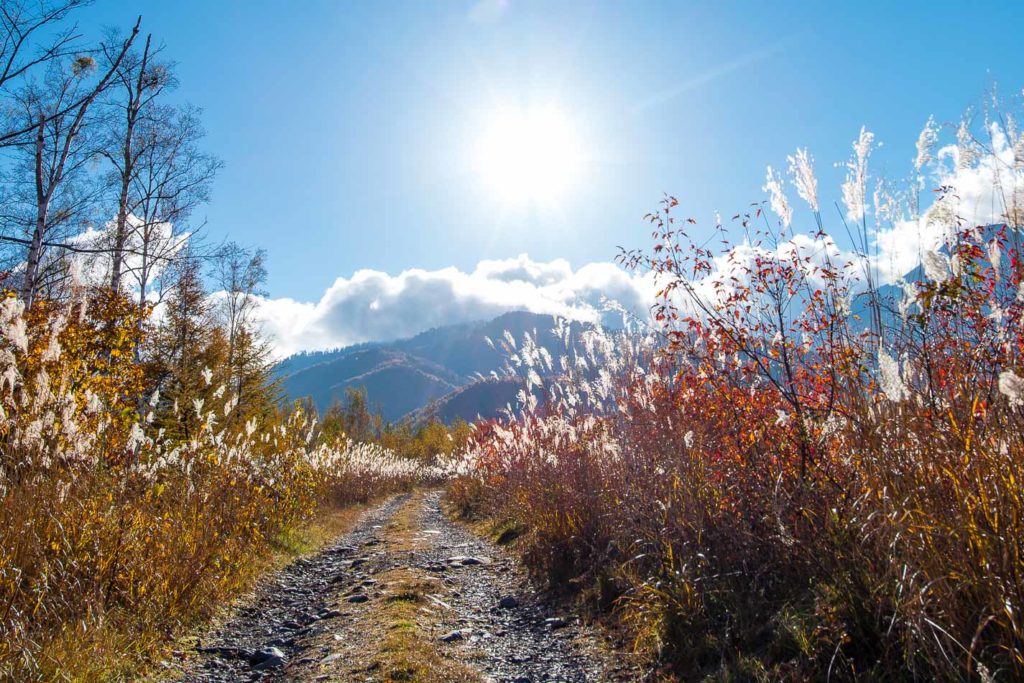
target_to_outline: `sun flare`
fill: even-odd
[[[551,107],[540,107],[525,109],[502,109],[491,114],[487,119],[476,142],[474,157],[474,169],[489,192],[504,204],[553,204],[564,198],[578,181],[583,168],[579,136],[574,121],[561,110]]]

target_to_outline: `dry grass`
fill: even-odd
[[[437,578],[425,577],[419,570],[399,569],[381,575],[389,587],[389,596],[380,611],[379,619],[383,632],[383,641],[374,659],[375,679],[384,682],[444,683],[448,681],[455,682],[476,683],[483,680],[478,672],[442,651],[439,643],[431,623],[437,618],[431,614],[438,606],[427,599],[426,595],[436,595],[445,591]]]
[[[307,523],[287,529],[273,539],[271,545],[275,551],[273,557],[273,568],[279,568],[290,561],[302,556],[312,554],[351,531],[365,512],[377,499],[364,502],[351,504],[341,507],[326,505],[322,506],[317,514]]]
[[[366,502],[342,507],[324,506],[307,522],[286,528],[269,542],[261,553],[252,553],[248,570],[244,576],[239,576],[237,591],[225,601],[210,605],[210,615],[204,619],[197,619],[193,631],[171,642],[164,642],[147,656],[144,666],[135,671],[125,671],[120,677],[133,681],[140,677],[147,682],[165,680],[167,670],[177,671],[182,669],[193,651],[198,639],[230,616],[235,602],[245,599],[250,592],[265,576],[281,569],[297,559],[317,553],[324,547],[351,531],[369,506]],[[100,678],[108,679],[113,675],[110,670],[98,670]]]
[[[780,249],[758,257],[742,282],[692,318],[666,302],[658,311],[665,325],[658,343],[594,332],[576,370],[542,386],[549,403],[509,421],[481,426],[459,468],[468,474],[448,488],[451,509],[528,529],[517,545],[531,569],[558,590],[581,597],[597,610],[610,611],[631,628],[637,647],[681,679],[784,680],[1018,679],[1024,675],[1024,402],[1024,274],[1016,232],[989,230],[985,237],[964,229],[949,247],[959,264],[937,280],[916,282],[902,312],[894,305],[881,331],[846,313],[852,285],[846,268]],[[714,268],[709,251],[677,243],[686,237],[671,217],[672,198],[657,219],[653,269],[698,296],[679,263],[704,278]],[[516,367],[550,369],[529,336],[518,345]]]
[[[0,407],[5,418],[0,423],[0,680],[28,681],[133,679],[167,644],[205,620],[250,585],[275,552],[301,552],[316,545],[335,523],[324,517],[323,526],[304,527],[326,505],[341,507],[413,486],[423,468],[379,447],[345,441],[317,442],[312,420],[301,409],[282,410],[270,401],[267,388],[254,380],[254,395],[233,396],[223,376],[196,368],[191,401],[163,400],[145,381],[145,370],[133,351],[145,338],[138,311],[117,295],[85,292],[68,303],[39,305],[26,313],[15,298],[0,301]]]

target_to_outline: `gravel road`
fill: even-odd
[[[447,518],[441,511],[439,490],[393,497],[365,514],[352,531],[314,555],[297,560],[271,576],[222,623],[201,639],[195,655],[173,679],[180,681],[390,681],[375,652],[389,626],[381,623],[390,600],[404,599],[388,581],[394,575],[420,577],[416,584],[425,586],[414,633],[439,657],[458,662],[460,669],[472,672],[471,680],[523,683],[638,680],[626,659],[611,652],[595,631],[579,624],[571,614],[554,609],[531,584],[513,556]]]

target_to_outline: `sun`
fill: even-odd
[[[494,111],[486,119],[476,142],[474,153],[474,170],[490,194],[504,204],[521,205],[552,205],[563,199],[578,182],[583,169],[579,135],[572,119],[561,110],[553,107],[536,107],[521,109],[507,108]]]

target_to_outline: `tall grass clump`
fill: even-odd
[[[622,254],[622,261],[658,284],[651,325],[639,333],[591,330],[559,360],[540,354],[529,338],[513,352],[530,390],[516,416],[479,427],[464,453],[449,465],[458,476],[448,495],[467,514],[493,515],[528,529],[519,546],[536,575],[618,617],[659,666],[681,678],[754,679],[1014,680],[1024,677],[1024,345],[1021,251],[1024,140],[1008,118],[990,117],[980,139],[960,125],[956,144],[934,151],[937,129],[921,137],[916,177],[902,198],[871,182],[867,167],[874,140],[866,131],[857,139],[842,194],[845,210],[836,221],[849,246],[842,249],[827,228],[809,155],[802,150],[790,160],[792,183],[811,209],[812,232],[797,233],[781,177],[770,169],[765,189],[771,200],[695,241],[672,196],[650,217],[654,246]],[[893,277],[876,252],[880,239],[917,233],[924,245],[905,277]],[[918,213],[919,193],[936,180],[936,201]]]
[[[311,517],[324,503],[348,504],[407,487],[431,475],[426,468],[375,445],[355,443],[340,435],[327,439],[318,433],[315,416],[300,409],[278,409],[265,377],[243,384],[244,371],[225,365],[225,338],[216,328],[198,327],[187,337],[191,346],[164,353],[160,335],[175,337],[173,314],[156,329],[143,311],[118,292],[80,287],[62,301],[36,301],[29,311],[13,294],[0,300],[0,679],[13,681],[130,679],[160,647],[221,605],[252,576],[278,535]]]

